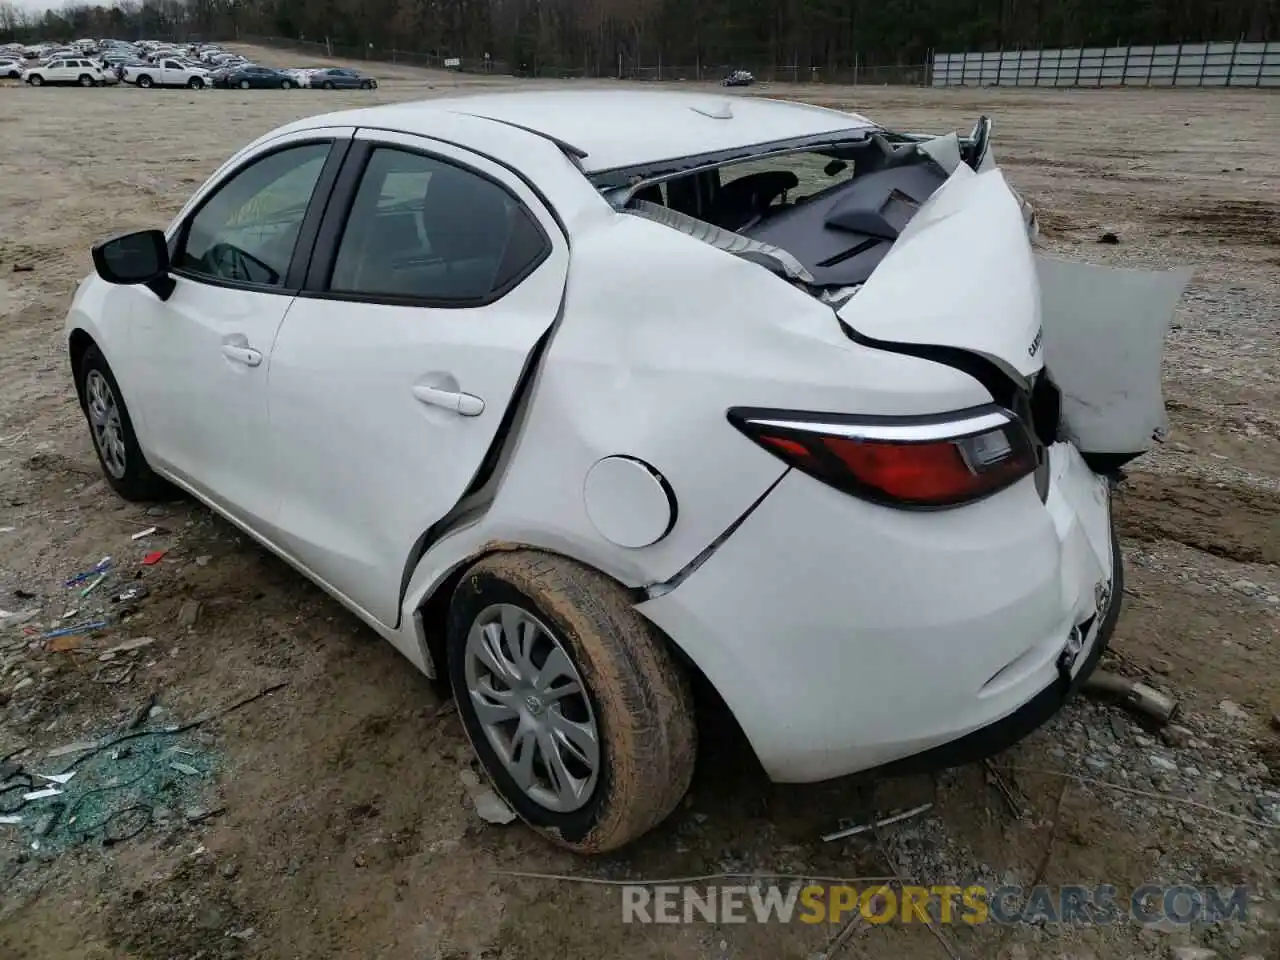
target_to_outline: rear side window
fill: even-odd
[[[528,275],[550,252],[550,243],[532,214],[502,186],[478,174],[439,160],[400,149],[379,147],[371,154],[338,248],[329,288],[333,292],[374,298],[425,301],[463,306],[497,298]]]

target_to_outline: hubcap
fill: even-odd
[[[91,370],[86,380],[86,390],[88,417],[96,447],[109,474],[115,479],[122,479],[126,471],[127,462],[122,422],[119,408],[110,385],[99,370]]]
[[[561,642],[540,620],[514,604],[494,604],[481,612],[468,632],[464,660],[464,674],[471,705],[487,739],[516,785],[532,800],[550,811],[566,813],[580,808],[590,800],[598,781],[600,753],[598,726],[581,677]]]

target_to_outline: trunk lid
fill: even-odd
[[[1185,269],[1158,272],[1105,267],[1053,259],[1033,252],[1021,206],[997,167],[978,173],[961,164],[919,210],[863,286],[836,311],[851,337],[892,351],[918,354],[970,372],[986,385],[997,402],[1026,410],[1049,391],[1052,422],[1039,415],[1032,427],[1044,444],[1063,438],[1073,442],[1096,471],[1109,472],[1151,448],[1169,427],[1160,385],[1164,339],[1191,272]]]

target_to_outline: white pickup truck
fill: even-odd
[[[201,89],[209,85],[209,70],[187,64],[171,58],[163,58],[154,63],[137,66],[128,66],[124,68],[123,81],[148,89],[153,86],[186,87],[193,89]]]

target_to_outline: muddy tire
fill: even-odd
[[[447,635],[450,681],[467,734],[495,788],[523,820],[553,842],[584,855],[615,850],[651,830],[672,812],[688,790],[697,751],[694,711],[688,678],[655,628],[637,612],[625,591],[606,576],[562,557],[535,551],[513,551],[487,557],[468,570],[452,597]],[[585,768],[576,764],[580,754],[555,749],[559,764],[546,762],[546,748],[540,745],[529,765],[547,775],[553,789],[520,786],[516,744],[521,732],[539,723],[554,729],[540,744],[554,742],[566,720],[595,729],[597,749],[593,774],[578,781],[590,783],[568,807],[537,798],[551,795],[569,763],[575,777]],[[485,660],[475,654],[487,640],[494,641],[512,668],[519,660],[505,638],[531,636],[526,663],[545,676],[555,648],[566,654],[580,687],[571,681],[561,688],[575,693],[526,697],[516,683],[504,690],[495,672],[476,680]],[[508,740],[494,720],[492,692],[496,688],[516,706],[507,727],[513,731]],[[544,632],[502,631],[511,616],[534,621]],[[526,734],[526,747],[533,752],[533,734]],[[502,616],[496,642],[492,630]]]
[[[96,452],[106,480],[115,492],[124,499],[133,502],[148,502],[172,499],[177,493],[176,488],[151,470],[141,449],[130,417],[114,375],[97,346],[90,346],[82,357],[76,374],[78,391]]]
[[[154,85],[152,79],[148,74],[143,74],[138,77],[136,81],[136,86],[143,88],[150,88]]]

